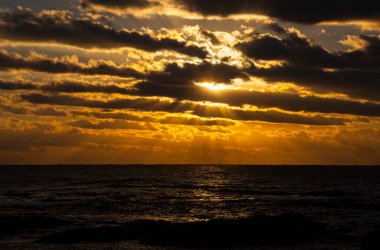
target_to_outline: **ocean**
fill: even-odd
[[[361,249],[364,235],[380,229],[380,166],[276,166],[164,165],[108,166],[0,166],[0,249],[179,249],[196,248],[261,249]]]

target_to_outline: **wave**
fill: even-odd
[[[38,240],[37,243],[64,244],[87,243],[113,243],[131,240],[135,240],[142,244],[161,246],[200,248],[219,247],[230,247],[256,245],[289,245],[316,240],[326,233],[323,225],[299,214],[284,214],[277,216],[259,215],[241,219],[218,219],[207,221],[179,223],[165,221],[143,220],[133,221],[117,226],[109,226],[97,227],[69,230],[49,235]]]
[[[0,216],[0,235],[4,236],[7,235],[13,235],[21,233],[27,230],[33,230],[47,228],[55,228],[63,226],[68,224],[68,222],[55,218],[51,217],[41,216]]]

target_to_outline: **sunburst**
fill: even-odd
[[[222,84],[206,82],[201,82],[197,83],[194,83],[198,86],[214,91],[218,91],[228,89],[228,87],[226,85]]]

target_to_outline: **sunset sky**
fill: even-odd
[[[0,164],[184,164],[380,164],[380,0],[372,0],[135,0],[0,0]]]

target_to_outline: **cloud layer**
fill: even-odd
[[[9,4],[0,7],[0,162],[54,163],[101,162],[101,156],[112,159],[112,163],[197,163],[240,163],[273,164],[380,163],[379,152],[380,99],[379,95],[380,63],[379,1],[323,1],[173,0],[139,0],[127,1],[77,0],[65,5],[64,0],[58,9],[48,9],[35,3],[27,6],[40,6],[35,10]]]
[[[356,0],[311,0],[307,1],[297,0],[273,0],[269,1],[263,0],[236,0],[233,4],[228,0],[210,0],[206,1],[200,0],[176,0],[189,10],[200,13],[204,15],[217,15],[226,16],[236,14],[251,14],[264,15],[277,18],[288,21],[303,23],[317,23],[325,21],[337,21],[360,20],[380,20],[380,3],[375,0],[366,0],[362,1]]]
[[[19,41],[34,42],[41,42],[46,43],[51,42],[64,44],[86,48],[101,48],[106,49],[130,47],[151,52],[162,50],[171,50],[191,56],[203,58],[207,57],[207,52],[201,48],[192,45],[188,45],[184,42],[178,41],[174,39],[166,38],[159,39],[147,34],[139,33],[135,31],[121,30],[116,30],[97,20],[89,18],[74,18],[70,12],[62,11],[43,11],[36,14],[27,9],[19,9],[16,11],[2,11],[0,14],[0,33],[2,38]]]

